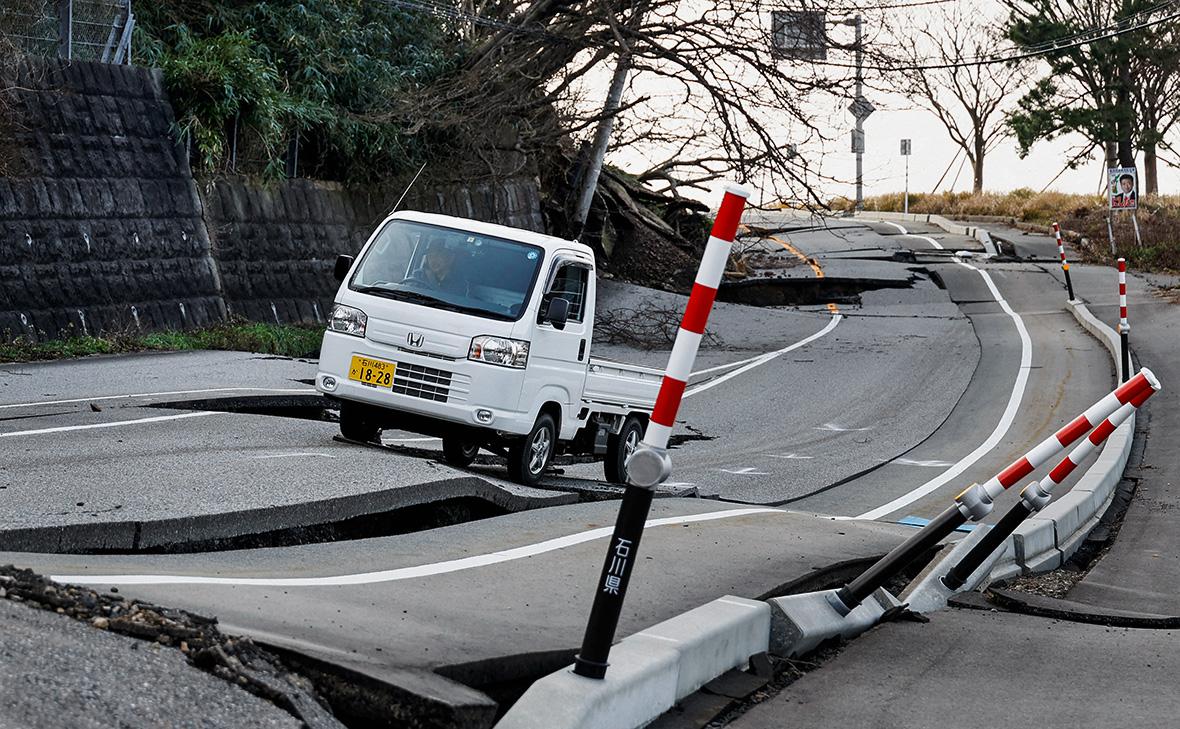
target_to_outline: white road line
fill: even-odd
[[[904,236],[918,238],[930,243],[934,248],[941,250],[946,250],[941,244],[931,237],[909,233],[904,227],[896,223],[889,221],[881,221],[893,226],[899,230],[900,234]]]
[[[944,468],[953,465],[952,463],[940,460],[917,460],[906,458],[897,458],[892,461],[893,464],[932,468]]]
[[[199,411],[175,415],[153,417],[131,420],[106,422],[94,424],[66,426],[32,430],[5,432],[0,432],[0,438],[86,430],[108,428],[200,417],[222,413],[210,411]]]
[[[50,578],[59,582],[83,585],[143,585],[188,584],[273,587],[312,587],[368,584],[389,582],[433,576],[493,565],[526,558],[608,537],[613,533],[613,526],[581,532],[511,549],[435,563],[380,571],[319,577],[241,578],[192,575],[55,575]],[[786,513],[786,510],[771,508],[745,508],[692,515],[651,519],[646,522],[646,528],[680,525],[718,520],[763,513]]]
[[[999,444],[1015,420],[1029,379],[1032,356],[1032,345],[1031,338],[1020,316],[1015,312],[1004,298],[988,273],[972,265],[956,259],[956,263],[980,274],[998,304],[1013,320],[1021,341],[1021,355],[1019,368],[1005,409],[996,427],[986,440],[974,450],[941,474],[911,491],[877,508],[861,514],[858,518],[867,519],[878,519],[914,502],[954,479]]]
[[[769,457],[788,460],[809,460],[815,458],[812,456],[807,456],[790,453],[792,454],[781,455],[771,454],[767,454]]]
[[[22,408],[46,405],[53,405],[92,402],[120,399],[134,399],[138,398],[212,393],[221,392],[261,392],[284,393],[315,393],[316,390],[308,388],[292,389],[270,388],[234,387],[204,389],[125,394],[57,400],[51,400],[6,404],[0,404],[0,409]]]
[[[835,432],[861,432],[871,430],[872,426],[857,428],[846,427],[831,423],[826,423],[822,426],[812,428],[815,430]]]
[[[413,442],[419,442],[438,441],[442,438],[434,437],[412,437],[410,438],[405,438],[383,439],[382,444]]]
[[[775,359],[782,355],[806,345],[825,336],[835,328],[842,319],[843,315],[835,314],[823,329],[801,340],[781,349],[758,356],[740,368],[717,378],[691,388],[684,393],[683,398],[691,397]]]
[[[754,467],[745,467],[737,469],[724,469],[726,468],[718,469],[722,472],[734,475],[743,475],[764,476],[769,474],[765,472],[759,471]]]
[[[286,453],[284,454],[277,454],[253,456],[250,458],[258,460],[303,457],[337,458],[333,455],[320,453]]]

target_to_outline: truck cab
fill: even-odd
[[[468,466],[482,447],[506,456],[512,478],[535,485],[557,450],[606,456],[608,480],[625,480],[621,464],[642,435],[663,372],[590,358],[596,297],[595,257],[589,246],[525,230],[440,215],[406,211],[392,214],[381,224],[355,258],[340,256],[336,273],[341,280],[322,345],[316,389],[339,402],[341,434],[347,438],[370,442],[388,427],[442,437],[446,462]]]

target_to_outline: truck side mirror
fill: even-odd
[[[555,328],[559,330],[563,330],[568,320],[569,314],[570,303],[567,299],[556,297],[549,301],[545,319]]]
[[[337,281],[343,282],[352,266],[355,259],[351,256],[342,254],[337,256],[334,267],[334,276]]]

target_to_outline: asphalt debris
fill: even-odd
[[[30,570],[0,566],[0,598],[53,612],[87,624],[93,628],[131,637],[174,649],[185,655],[190,664],[268,701],[300,721],[309,729],[336,729],[342,727],[310,681],[285,665],[282,660],[245,637],[228,636],[219,631],[216,619],[119,596],[114,588],[109,594],[83,587],[59,584]]]

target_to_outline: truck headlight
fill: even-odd
[[[328,322],[328,330],[359,337],[365,337],[367,321],[367,315],[361,310],[336,303],[331,310]]]
[[[529,350],[529,342],[525,341],[493,336],[478,336],[473,339],[470,347],[468,359],[503,366],[522,369],[526,367]]]

